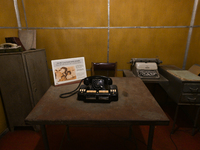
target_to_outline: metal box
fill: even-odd
[[[5,53],[0,53],[0,88],[2,100],[7,120],[8,125],[10,130],[14,130],[14,126],[25,126],[24,120],[36,104],[47,90],[50,86],[50,81],[47,64],[46,58],[46,54],[44,48],[39,50],[30,50],[21,52]]]

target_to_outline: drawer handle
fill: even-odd
[[[198,90],[198,88],[195,89],[190,87],[189,89],[193,92],[197,92]]]
[[[195,97],[188,97],[186,98],[190,101],[196,101],[197,98]]]

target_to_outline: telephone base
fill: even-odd
[[[112,101],[118,101],[118,90],[116,85],[110,85],[105,89],[101,90],[91,89],[89,86],[83,85],[82,84],[78,92],[78,98],[76,99],[81,100],[85,102],[96,103],[110,103]]]

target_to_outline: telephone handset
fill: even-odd
[[[96,90],[105,89],[108,85],[112,85],[112,79],[108,77],[102,76],[91,76],[84,79],[84,84],[88,86],[92,86],[92,88]]]
[[[108,77],[102,76],[91,76],[84,79],[84,85],[81,85],[81,86],[78,92],[78,100],[82,100],[86,102],[106,102],[117,101],[118,99],[118,90],[116,85],[112,85],[112,79]]]
[[[4,44],[0,44],[0,47],[5,48],[17,48],[18,47],[17,44],[11,43],[2,43]]]

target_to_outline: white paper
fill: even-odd
[[[87,77],[86,70],[85,61],[84,57],[76,57],[78,58],[73,58],[63,59],[53,60],[51,61],[53,74],[54,81],[54,85],[58,85],[67,83],[72,82],[83,79],[83,78]]]

